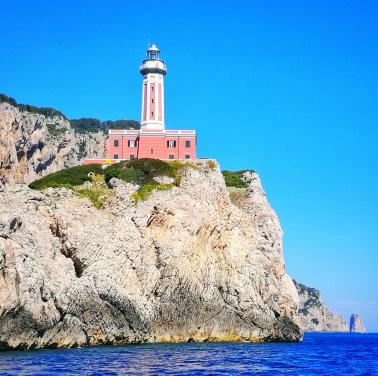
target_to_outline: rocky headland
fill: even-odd
[[[319,290],[304,285],[294,280],[294,283],[297,289],[299,297],[299,315],[304,331],[315,332],[347,332],[348,328],[347,323],[343,317],[329,310],[329,309],[324,302],[320,294]]]
[[[285,270],[282,248],[282,232],[277,216],[269,204],[259,178],[253,171],[221,172],[215,160],[204,160],[177,164],[158,176],[148,161],[139,169],[125,163],[110,180],[99,167],[88,174],[84,168],[76,167],[67,174],[79,181],[79,185],[63,184],[55,188],[49,187],[49,181],[32,183],[33,190],[26,185],[42,177],[54,180],[54,173],[68,167],[79,166],[85,157],[103,157],[106,153],[106,133],[90,127],[94,119],[80,123],[85,132],[78,132],[60,111],[49,109],[43,113],[30,106],[11,103],[7,99],[0,106],[0,349],[19,349],[49,347],[67,347],[102,344],[178,341],[299,341],[304,331],[346,331],[346,323],[324,306],[318,291],[292,281]],[[139,180],[143,174],[153,174],[143,183]]]
[[[143,200],[136,203],[133,195],[140,187],[112,178],[110,193],[105,204],[98,210],[88,199],[79,197],[67,188],[48,188],[43,191],[32,190],[25,185],[7,185],[0,194],[0,287],[0,342],[2,348],[65,347],[110,343],[186,341],[298,341],[302,336],[298,314],[298,295],[293,282],[286,272],[282,252],[282,232],[276,215],[269,205],[257,175],[251,172],[248,177],[248,187],[239,201],[242,205],[237,206],[232,203],[219,167],[214,161],[200,161],[181,166],[177,174],[179,178],[170,189],[156,190]]]

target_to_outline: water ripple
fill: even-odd
[[[262,375],[378,375],[378,334],[353,335],[347,334],[321,334],[307,333],[302,343],[267,343],[263,344],[241,343],[226,343],[222,344],[210,343],[128,345],[115,347],[103,346],[77,349],[0,352],[0,375],[150,375],[249,375],[253,374]]]

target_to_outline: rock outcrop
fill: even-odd
[[[366,330],[361,317],[359,314],[355,313],[354,312],[351,316],[350,321],[350,325],[349,327],[350,333],[365,333],[366,331]]]
[[[3,184],[28,183],[47,174],[61,169],[79,164],[86,157],[90,158],[103,157],[106,153],[106,137],[102,132],[82,134],[74,132],[68,121],[61,116],[47,117],[41,114],[24,111],[8,103],[0,103],[0,182]]]
[[[294,279],[294,283],[298,291],[300,303],[299,308],[299,315],[302,325],[304,331],[315,332],[347,332],[348,330],[347,323],[342,316],[336,314],[330,311],[323,301],[321,296],[319,290],[309,287],[297,282]]]
[[[34,191],[23,185],[5,186],[0,193],[0,342],[2,348],[65,347],[110,343],[122,343],[174,341],[296,341],[302,338],[298,315],[298,296],[294,283],[285,271],[282,249],[282,232],[276,215],[269,205],[257,174],[248,176],[249,187],[238,199],[239,207],[232,203],[217,164],[199,161],[182,169],[180,185],[169,190],[155,191],[144,201],[135,204],[131,195],[138,187],[113,180],[112,195],[103,209],[96,209],[85,199],[76,197],[71,190],[63,188],[49,188],[43,192]],[[12,109],[6,108],[16,119],[11,121],[14,127],[33,126]],[[43,124],[33,138],[33,144],[47,135]],[[32,158],[43,160],[45,155],[41,150],[38,157],[32,152]],[[11,158],[18,149],[11,140]]]

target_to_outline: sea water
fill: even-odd
[[[301,343],[206,343],[129,345],[119,346],[101,346],[71,349],[55,349],[24,351],[0,352],[0,375],[7,375],[178,375],[249,375],[253,374],[268,375],[378,375],[378,334],[345,334],[306,333]]]

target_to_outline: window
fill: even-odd
[[[151,86],[151,90],[153,93],[154,89],[154,86]]]
[[[150,153],[153,154],[153,149],[150,149]]]
[[[169,159],[174,159],[174,155],[170,154],[169,157]]]
[[[151,115],[152,118],[154,116],[154,112],[152,110]]]
[[[185,147],[188,148],[190,147],[190,140],[186,140],[185,143]]]
[[[151,103],[154,103],[154,99],[151,99]]]
[[[118,147],[119,145],[119,140],[115,139],[114,142],[114,147]]]
[[[135,155],[131,154],[130,156],[130,160],[135,159]]]
[[[136,147],[137,145],[137,144],[136,140],[128,140],[128,147]]]
[[[114,154],[113,160],[114,159],[118,159],[119,158],[118,154]]]
[[[185,159],[190,159],[190,155],[185,155]]]
[[[167,147],[170,148],[175,148],[176,146],[176,141],[174,140],[171,140],[167,141]]]

